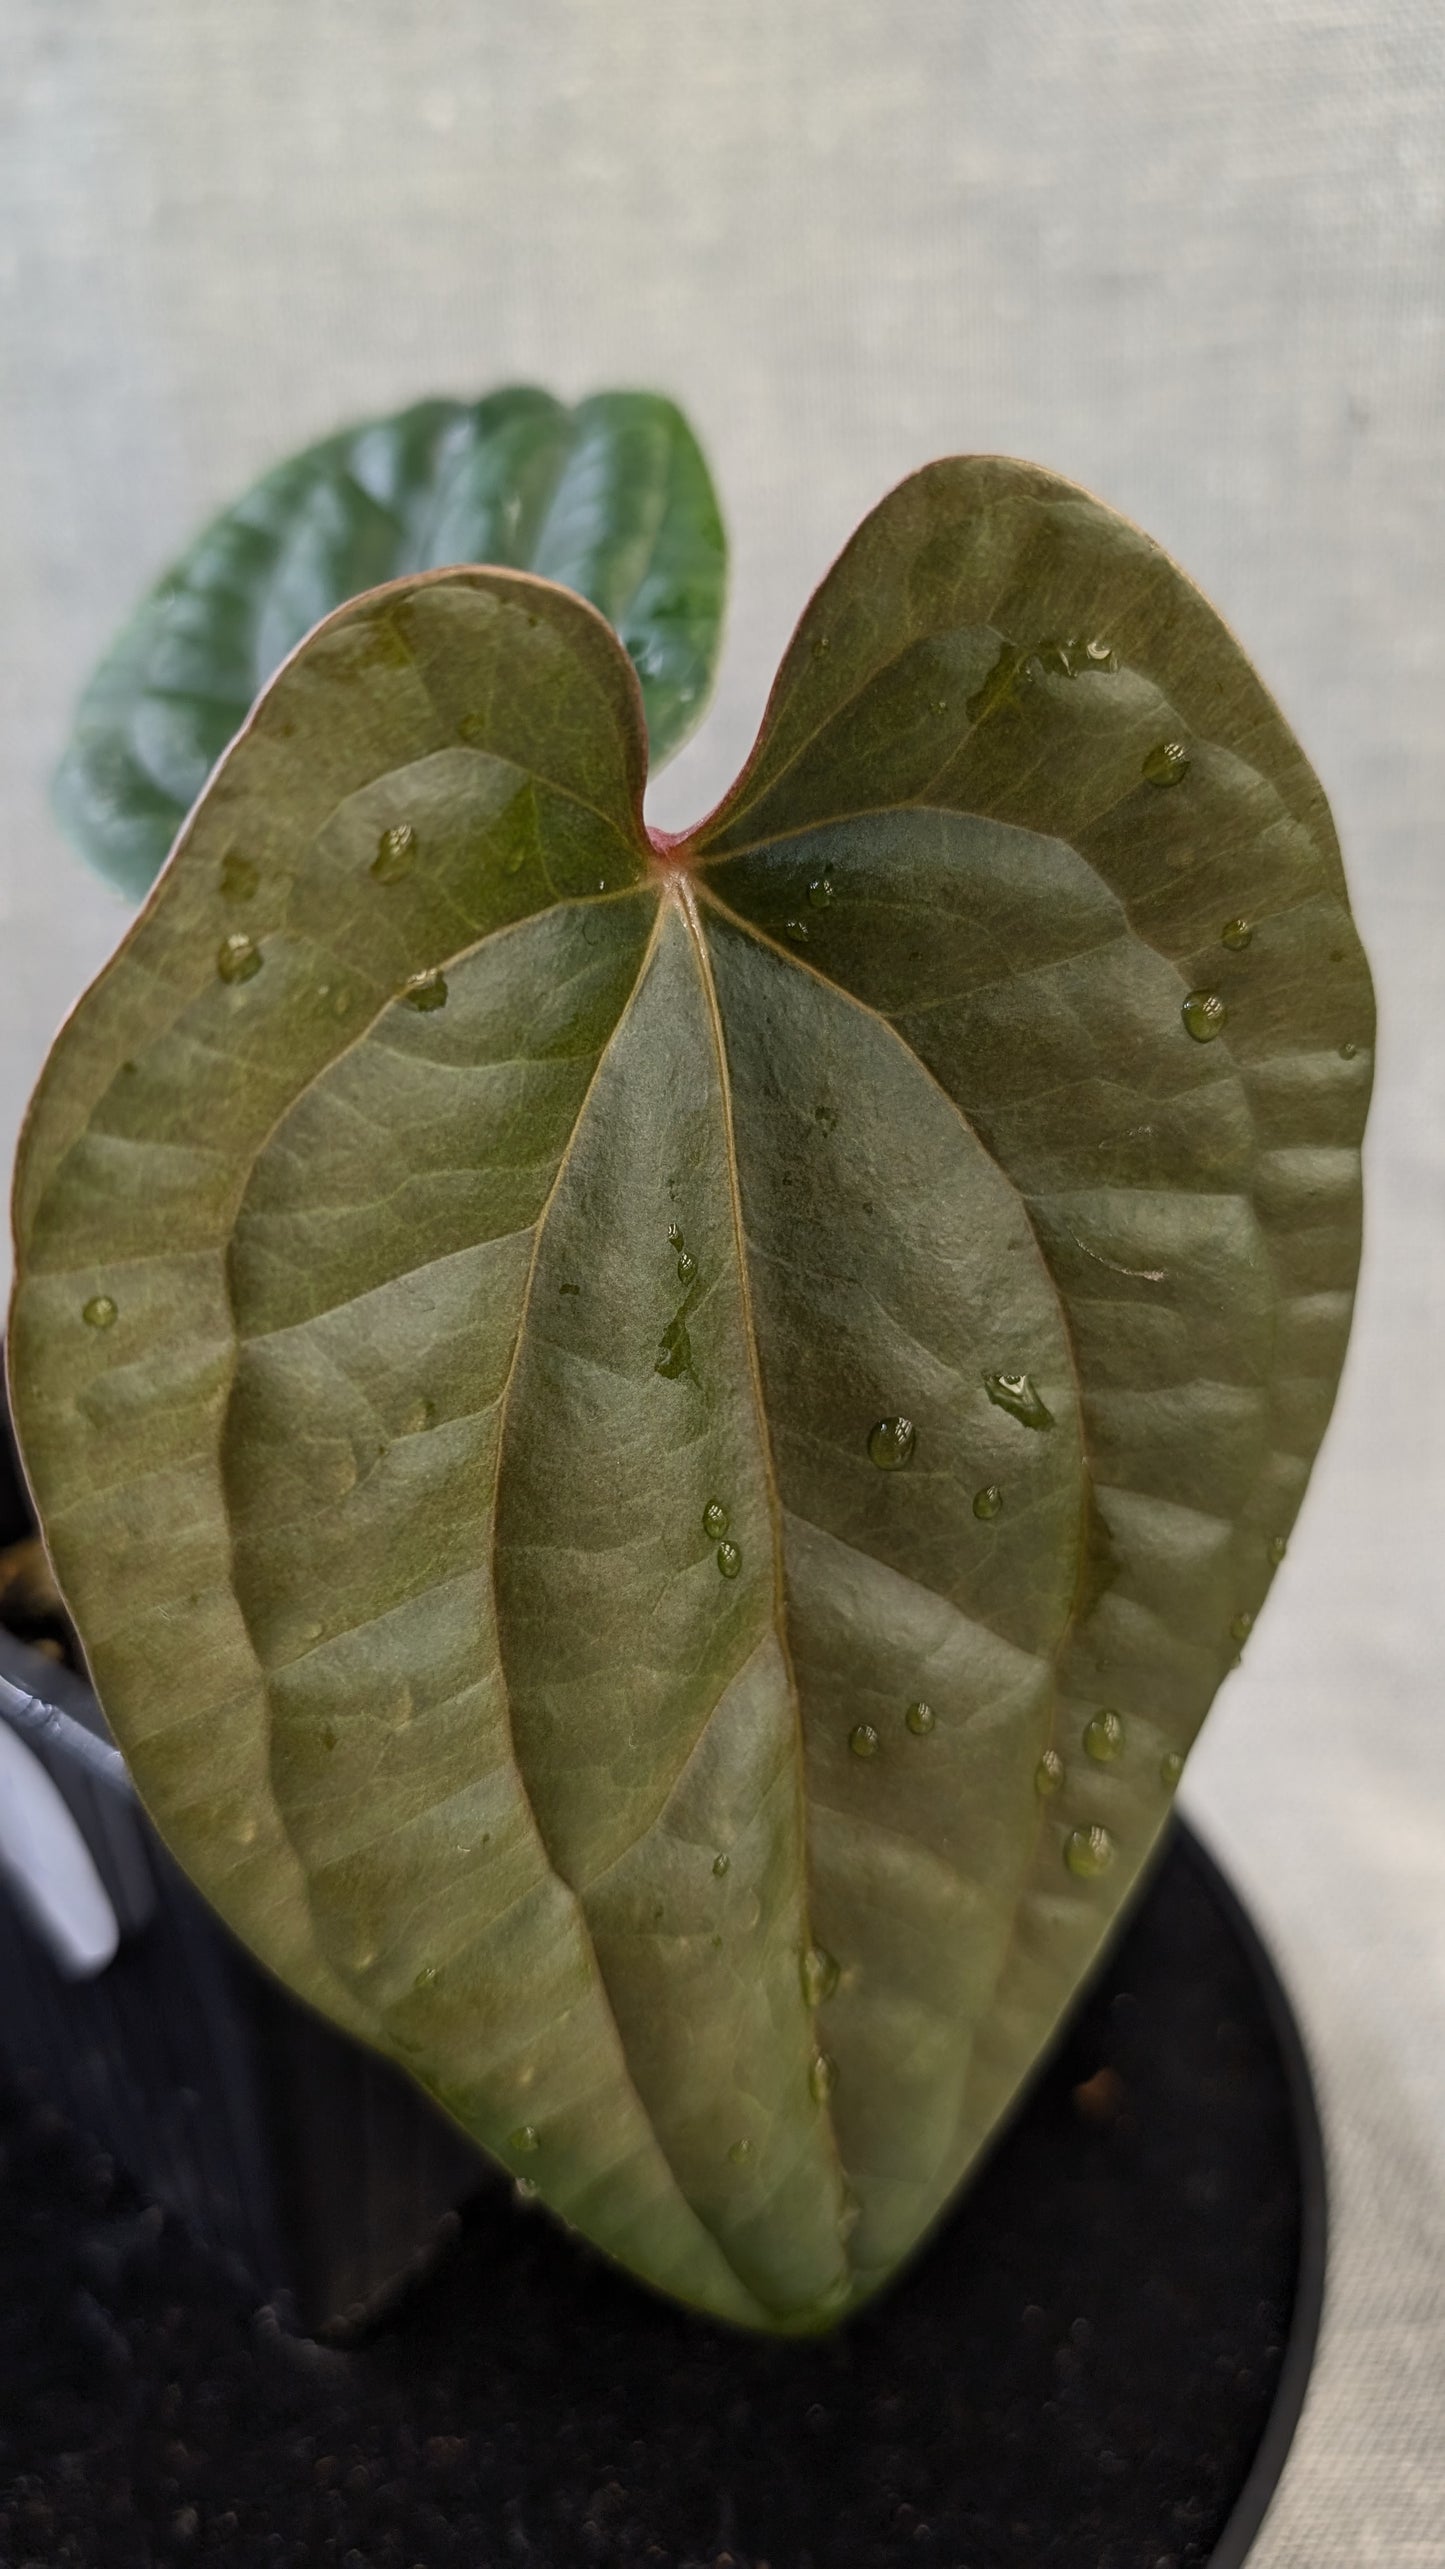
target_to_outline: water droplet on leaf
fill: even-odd
[[[1356,1058],[1358,1053],[1358,1045],[1352,1041],[1347,1041],[1340,1046],[1340,1057],[1349,1062]]]
[[[724,1851],[718,1853],[714,1858],[712,1866],[713,1875],[718,1878],[724,1878],[730,1871],[730,1856]]]
[[[691,1285],[695,1280],[698,1272],[696,1259],[685,1249],[678,1258],[676,1271],[679,1283],[685,1288]]]
[[[834,883],[830,872],[825,870],[822,874],[810,880],[807,886],[807,897],[810,905],[816,909],[825,909],[832,904],[834,897]]]
[[[785,932],[791,940],[799,943],[808,941],[809,929],[806,922],[797,917],[789,917],[785,922]]]
[[[685,1305],[674,1314],[664,1330],[654,1370],[666,1379],[677,1380],[690,1376],[696,1381]]]
[[[1230,1638],[1239,1643],[1245,1642],[1253,1629],[1254,1617],[1250,1611],[1243,1611],[1234,1617],[1229,1626]]]
[[[1172,1788],[1178,1784],[1184,1769],[1184,1758],[1178,1751],[1168,1751],[1162,1758],[1160,1764],[1160,1778],[1166,1787]]]
[[[719,1500],[712,1500],[706,1506],[703,1516],[703,1531],[709,1540],[718,1541],[727,1534],[730,1522],[729,1512]]]
[[[418,851],[417,835],[414,826],[407,820],[384,829],[379,836],[376,854],[370,866],[370,873],[379,883],[390,884],[403,880],[413,869]]]
[[[835,2062],[826,2054],[819,2051],[811,2064],[808,2081],[810,2093],[815,2103],[824,2104],[831,2096],[837,2084],[837,2071]]]
[[[1285,1536],[1277,1535],[1269,1543],[1267,1549],[1267,1557],[1272,1566],[1278,1566],[1286,1556],[1287,1542]]]
[[[854,1726],[849,1735],[849,1747],[853,1754],[859,1758],[868,1759],[876,1755],[880,1745],[879,1733],[871,1723],[863,1722]]]
[[[1114,1853],[1113,1841],[1107,1829],[1096,1824],[1086,1828],[1077,1828],[1070,1832],[1064,1846],[1064,1859],[1067,1869],[1079,1879],[1092,1879],[1101,1876],[1111,1865]]]
[[[897,1471],[906,1468],[913,1460],[917,1433],[911,1420],[902,1415],[883,1418],[870,1431],[867,1442],[868,1457],[879,1470]]]
[[[415,1994],[424,1995],[435,1987],[439,1976],[437,1968],[434,1964],[426,1964],[421,1967],[415,1976],[412,1986]]]
[[[1022,1424],[1032,1429],[1043,1430],[1053,1426],[1053,1416],[1027,1373],[996,1373],[983,1375],[982,1380],[988,1397],[993,1404],[1002,1408]]]
[[[103,1331],[113,1326],[118,1317],[118,1305],[109,1295],[99,1294],[88,1300],[83,1307],[82,1319],[89,1328]]]
[[[243,983],[254,977],[262,968],[263,957],[252,938],[243,932],[233,932],[224,939],[218,949],[216,967],[218,975],[228,986]]]
[[[741,1568],[741,1554],[738,1545],[730,1540],[724,1540],[718,1546],[716,1554],[716,1564],[719,1572],[725,1579],[732,1580],[738,1576]]]
[[[517,2127],[509,2136],[508,2147],[518,2154],[531,2154],[540,2148],[540,2135],[536,2126],[528,2123]]]
[[[904,1717],[907,1728],[913,1736],[921,1738],[930,1735],[936,1726],[936,1716],[932,1708],[926,1701],[916,1700],[907,1707]]]
[[[1035,1770],[1034,1780],[1036,1792],[1043,1798],[1051,1797],[1061,1788],[1064,1778],[1064,1768],[1062,1759],[1056,1749],[1049,1747],[1042,1753]]]
[[[982,1521],[987,1521],[997,1516],[1003,1507],[1003,1491],[998,1485],[986,1485],[973,1494],[972,1509],[975,1517]]]
[[[1147,753],[1142,762],[1141,773],[1144,779],[1160,789],[1180,784],[1189,769],[1190,757],[1182,742],[1170,738],[1158,744]]]
[[[1202,1043],[1213,1041],[1222,1031],[1227,1021],[1227,1006],[1217,991],[1197,990],[1190,993],[1182,1003],[1181,1014],[1186,1030],[1195,1041]]]
[[[416,974],[407,981],[400,995],[406,1004],[419,1013],[429,1013],[445,1007],[448,999],[448,986],[442,971],[434,969]]]
[[[1036,655],[1042,668],[1048,673],[1073,678],[1089,670],[1116,672],[1119,666],[1117,653],[1106,639],[1071,635],[1064,638],[1040,642]]]
[[[667,1236],[670,1244],[676,1248],[681,1248],[683,1241],[683,1233],[679,1225],[674,1221],[669,1224]]]
[[[735,2165],[742,2165],[751,2157],[753,2146],[751,2141],[744,2137],[736,2140],[730,2145],[727,2155],[730,2162]]]
[[[1110,1708],[1097,1712],[1086,1726],[1083,1735],[1083,1742],[1086,1752],[1093,1761],[1100,1764],[1112,1762],[1121,1754],[1124,1743],[1124,1727],[1119,1714]]]
[[[810,2007],[816,2007],[831,1997],[839,1984],[840,1968],[835,1958],[822,1946],[814,1946],[805,1951],[800,1961],[800,1980],[805,2003]]]
[[[1243,951],[1252,944],[1253,925],[1244,917],[1237,917],[1226,922],[1221,932],[1221,943],[1232,951]]]
[[[540,2190],[536,2181],[526,2175],[515,2179],[513,2190],[514,2196],[519,2203],[527,2204],[537,2200]]]

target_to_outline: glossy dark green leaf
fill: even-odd
[[[644,733],[629,667],[598,618],[554,588],[480,571],[396,585],[336,615],[284,670],[222,766],[144,914],[55,1049],[22,1148],[11,1366],[28,1467],[105,1702],[161,1827],[222,1912],[294,1987],[408,2066],[525,2184],[648,2280],[726,2317],[780,2330],[825,2326],[884,2281],[937,2217],[1044,2046],[1157,1839],[1188,1746],[1266,1595],[1327,1417],[1350,1320],[1372,1004],[1325,805],[1298,747],[1213,611],[1142,534],[1044,472],[976,459],[930,467],[869,519],[806,612],[739,786],[692,837],[650,845],[640,819]]]
[[[98,870],[134,898],[149,889],[191,804],[263,686],[312,627],[348,598],[400,575],[471,562],[522,568],[579,591],[615,625],[640,676],[654,768],[671,755],[699,720],[713,680],[724,605],[726,547],[714,492],[695,437],[672,402],[643,393],[602,393],[568,409],[544,392],[522,386],[471,403],[435,399],[331,437],[274,469],[207,527],[141,604],[88,683],[55,784],[56,809],[72,838]]]

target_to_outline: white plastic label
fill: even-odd
[[[113,1960],[119,1945],[118,1920],[88,1846],[58,1787],[32,1750],[6,1723],[0,1720],[0,1871],[66,1978],[84,1979],[96,1976]]]

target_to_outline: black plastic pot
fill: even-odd
[[[1312,2085],[1287,2001],[1247,1917],[1198,1841],[1177,1827],[1132,1919],[984,2170],[903,2282],[834,2341],[802,2348],[744,2340],[661,2305],[526,2208],[408,2083],[295,2004],[238,1949],[156,1844],[84,1685],[0,1635],[0,1710],[58,1782],[116,1908],[120,1950],[95,1978],[67,1979],[22,1909],[0,1892],[0,2058],[129,2169],[145,2196],[172,2209],[221,2270],[239,2323],[196,2396],[251,2417],[246,2447],[212,2454],[207,2502],[254,2526],[254,2545],[216,2557],[270,2558],[243,2492],[260,2471],[277,2524],[310,2524],[319,2462],[295,2463],[294,2416],[272,2450],[257,2422],[256,2351],[238,2319],[259,2300],[309,2329],[389,2307],[343,2375],[311,2384],[322,2444],[375,2456],[350,2499],[327,2487],[326,2548],[286,2557],[370,2556],[378,2483],[406,2559],[703,2563],[797,2569],[1084,2569],[1239,2569],[1278,2481],[1311,2371],[1325,2272],[1325,2176]],[[440,2220],[468,2203],[446,2257],[398,2300],[397,2282],[424,2269]],[[15,1477],[0,1486],[0,1544],[19,1528]],[[445,2517],[427,2513],[432,2468],[448,2472]]]

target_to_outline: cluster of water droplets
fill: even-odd
[[[784,923],[785,934],[795,944],[807,944],[811,934],[810,920],[803,914],[804,906],[815,914],[832,908],[836,895],[836,887],[832,871],[826,867],[804,881],[803,900],[794,912],[786,917]]]
[[[1027,1427],[1039,1431],[1053,1427],[1053,1417],[1028,1373],[987,1373],[981,1378],[989,1399]],[[918,1442],[915,1424],[906,1414],[896,1413],[878,1420],[866,1436],[867,1456],[878,1470],[891,1473],[907,1470],[913,1462]],[[972,1498],[972,1513],[981,1522],[990,1522],[1003,1512],[1006,1494],[998,1483],[981,1485]],[[866,1761],[877,1756],[882,1745],[881,1735],[873,1722],[861,1721],[849,1733],[849,1746],[855,1756]],[[905,1725],[916,1738],[928,1737],[936,1727],[936,1712],[921,1698],[905,1708]]]
[[[739,1575],[742,1564],[741,1549],[729,1534],[730,1516],[728,1508],[715,1497],[708,1502],[703,1512],[702,1527],[705,1538],[716,1546],[715,1559],[718,1572],[724,1579],[733,1580]]]
[[[1088,673],[1115,674],[1120,666],[1118,653],[1108,640],[1100,636],[1069,636],[1041,641],[1035,654],[1039,667],[1047,674],[1073,678]]]
[[[932,1735],[937,1726],[937,1715],[932,1705],[923,1698],[915,1698],[903,1708],[901,1717],[904,1728],[916,1739],[925,1739]],[[853,1755],[863,1760],[871,1760],[879,1755],[884,1745],[882,1733],[874,1722],[865,1720],[855,1724],[849,1732],[848,1745]]]
[[[969,722],[976,726],[998,713],[1022,711],[1020,699],[1032,690],[1040,676],[1074,680],[1085,675],[1115,675],[1121,665],[1117,650],[1104,636],[1072,634],[1045,638],[1032,645],[1005,641],[980,686],[966,699],[965,710]],[[939,715],[947,711],[946,701],[934,706]]]

